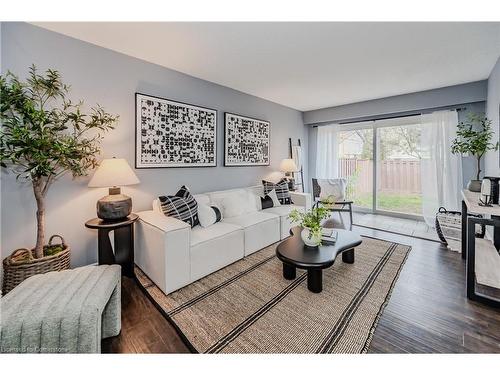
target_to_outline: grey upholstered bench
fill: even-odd
[[[99,353],[101,348],[101,339],[118,335],[121,329],[121,271],[119,265],[102,265],[100,266],[87,266],[74,269],[32,276],[20,284],[0,300],[0,352],[31,353]]]

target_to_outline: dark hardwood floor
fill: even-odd
[[[410,245],[413,248],[401,273],[390,300],[383,313],[369,349],[369,353],[500,353],[500,311],[468,300],[465,296],[465,265],[459,254],[447,250],[438,243],[361,227],[354,227],[360,234]],[[102,351],[120,353],[185,353],[189,351],[175,330],[153,305],[138,286],[129,279],[124,278],[122,288],[122,331],[119,337],[103,340]]]

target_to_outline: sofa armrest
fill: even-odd
[[[144,211],[137,213],[141,221],[146,223],[164,232],[170,232],[183,229],[189,229],[190,225],[187,223],[178,219],[171,217],[169,217],[155,211],[150,210],[148,211]]]
[[[293,203],[297,205],[304,206],[306,210],[307,210],[311,209],[312,205],[312,198],[310,193],[292,192],[290,192],[291,200],[292,198]]]
[[[135,243],[135,262],[148,277],[166,294],[170,293],[188,284],[191,278],[190,255],[190,238],[191,228],[189,224],[175,218],[167,217],[160,213],[152,211],[144,211],[138,213],[140,219],[135,226],[136,230]]]

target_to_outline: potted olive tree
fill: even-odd
[[[470,180],[467,187],[470,191],[481,192],[481,181],[480,177],[481,169],[481,160],[487,151],[499,150],[499,142],[492,142],[494,133],[491,127],[491,121],[484,114],[478,113],[469,113],[465,122],[460,122],[457,127],[457,137],[452,141],[451,150],[454,154],[470,155],[476,158],[477,166],[475,180]]]
[[[31,275],[69,267],[69,248],[61,237],[61,244],[57,245],[52,244],[52,237],[47,246],[45,242],[45,198],[51,185],[64,174],[71,173],[73,177],[86,175],[89,170],[96,167],[103,132],[113,129],[118,117],[107,113],[99,106],[90,109],[88,114],[83,113],[83,101],[73,103],[68,97],[69,87],[62,82],[59,72],[50,69],[41,75],[33,65],[25,82],[10,72],[0,77],[0,163],[2,168],[15,174],[20,181],[26,181],[31,184],[37,207],[36,215],[37,225],[36,246],[32,249],[19,249],[4,260],[4,281],[3,288],[6,293],[20,282]]]

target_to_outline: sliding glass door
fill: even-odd
[[[374,123],[377,144],[376,151],[376,200],[375,210],[411,215],[422,215],[421,177],[420,164],[421,153],[420,148],[421,126],[416,117],[411,118],[393,119],[389,121],[378,121]]]
[[[348,182],[347,189],[347,199],[354,201],[354,205],[358,210],[392,214],[398,216],[422,216],[421,175],[420,167],[421,149],[420,144],[421,128],[419,116],[356,123],[354,124],[337,125],[336,138],[337,169],[339,177],[346,178]]]
[[[373,190],[373,149],[373,130],[369,124],[355,124],[357,125],[342,126],[338,134],[338,173],[340,177],[347,179],[347,199],[354,201],[355,207],[372,210],[374,201]]]

